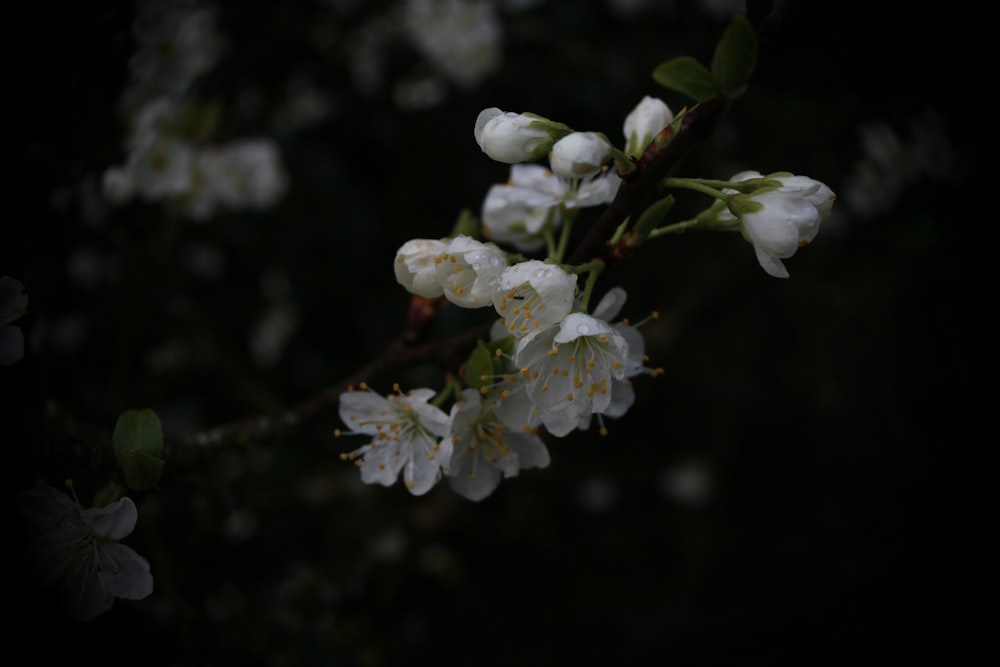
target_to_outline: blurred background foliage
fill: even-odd
[[[189,93],[219,107],[211,142],[254,136],[276,141],[289,183],[286,195],[263,209],[223,211],[199,221],[160,201],[110,202],[101,189],[103,173],[126,160],[123,96],[133,78],[134,24],[142,4],[100,3],[17,10],[17,27],[32,38],[9,48],[15,157],[0,273],[22,280],[29,298],[24,359],[0,369],[5,389],[5,502],[40,479],[55,486],[72,476],[85,503],[108,479],[112,429],[121,411],[153,407],[166,432],[166,469],[159,489],[135,495],[140,521],[126,542],[151,561],[155,592],[81,626],[60,618],[46,595],[15,585],[13,629],[35,659],[88,656],[108,665],[654,664],[877,664],[912,652],[959,651],[983,624],[957,604],[957,591],[975,582],[964,524],[976,506],[977,415],[987,406],[985,393],[965,393],[978,374],[977,321],[964,298],[987,282],[984,266],[958,254],[969,242],[959,223],[976,217],[963,188],[982,132],[968,103],[946,86],[971,62],[961,48],[939,46],[959,23],[954,17],[804,0],[776,3],[761,29],[759,65],[749,91],[684,162],[678,175],[726,178],[743,169],[801,173],[828,183],[840,199],[815,242],[788,261],[789,281],[769,278],[738,235],[687,234],[651,243],[602,282],[628,289],[624,315],[637,321],[656,309],[662,317],[644,328],[651,364],[667,370],[660,378],[638,378],[636,405],[601,438],[594,430],[548,441],[553,464],[506,481],[483,503],[468,502],[443,485],[416,499],[401,487],[365,487],[338,454],[358,444],[334,439],[335,411],[265,441],[181,448],[183,437],[234,420],[275,414],[315,396],[378,356],[403,326],[409,298],[390,272],[394,251],[409,238],[446,236],[462,207],[476,212],[489,185],[506,180],[508,168],[483,156],[471,135],[475,117],[484,106],[535,113],[621,141],[621,122],[644,94],[660,96],[677,112],[686,102],[652,83],[652,68],[677,54],[707,59],[736,3],[653,0],[494,2],[491,22],[434,38],[441,42],[491,27],[499,37],[493,67],[455,71],[407,32],[400,19],[403,2],[300,1],[216,4],[215,28],[225,47]],[[378,391],[438,382],[438,369],[423,366],[368,381]],[[431,336],[441,336],[482,320],[481,313],[445,308]],[[678,219],[706,203],[695,197],[678,202]]]

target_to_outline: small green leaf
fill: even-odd
[[[709,70],[694,58],[686,56],[681,56],[658,65],[653,72],[653,79],[661,85],[686,95],[700,102],[713,98],[721,92],[720,87]]]
[[[733,16],[722,37],[716,47],[712,61],[711,72],[726,97],[733,99],[744,92],[756,64],[757,52],[757,39],[754,29],[746,17],[738,14]]]
[[[119,416],[112,436],[116,457],[120,457],[122,452],[133,450],[156,457],[162,455],[163,445],[162,425],[158,416],[152,409],[129,409]]]
[[[493,362],[493,354],[481,340],[470,355],[466,363],[465,370],[465,381],[468,386],[478,390],[485,386],[487,386],[493,382],[494,369]]]
[[[128,450],[117,456],[123,471],[126,484],[130,489],[143,491],[155,489],[162,475],[164,464],[163,460],[136,450]]]

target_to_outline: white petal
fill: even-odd
[[[136,600],[145,598],[153,592],[153,578],[150,572],[150,566],[147,560],[125,545],[115,543],[102,546],[100,550],[101,559],[99,572],[101,581],[106,590],[116,597],[126,599]]]
[[[115,502],[100,508],[90,508],[82,512],[82,518],[93,530],[97,535],[114,540],[119,540],[130,534],[134,529],[137,520],[138,514],[135,504],[129,497],[125,496]]]
[[[754,250],[760,266],[770,275],[777,278],[788,278],[789,274],[781,260],[768,254],[756,245],[754,245]]]

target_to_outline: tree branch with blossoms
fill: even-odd
[[[87,509],[58,491],[35,489],[31,500],[55,508],[35,524],[39,531],[56,530],[87,555],[60,565],[72,569],[71,590],[87,601],[77,612],[84,618],[106,611],[114,597],[137,599],[152,591],[147,562],[117,543],[132,530],[137,512],[127,493],[157,489],[166,459],[181,449],[243,443],[287,435],[336,409],[342,425],[333,432],[338,439],[360,438],[360,446],[344,446],[340,458],[358,467],[362,482],[389,487],[401,481],[412,495],[422,495],[444,480],[461,497],[478,502],[494,493],[502,481],[551,464],[547,441],[592,428],[606,436],[606,420],[624,417],[636,400],[635,379],[663,373],[648,363],[640,322],[618,318],[627,299],[626,288],[612,284],[599,295],[596,288],[610,266],[628,260],[646,244],[685,230],[740,232],[765,272],[780,279],[790,276],[783,262],[815,238],[836,197],[827,185],[801,174],[743,171],[726,180],[675,176],[684,155],[709,136],[726,110],[745,92],[756,63],[757,36],[749,19],[736,15],[721,36],[709,67],[689,57],[677,57],[654,68],[653,79],[664,88],[690,96],[692,103],[675,114],[661,98],[647,95],[625,116],[620,146],[599,131],[582,131],[533,113],[486,108],[475,119],[473,135],[486,157],[510,166],[509,181],[491,186],[477,216],[464,210],[447,238],[410,238],[397,249],[392,266],[396,282],[411,294],[405,328],[379,356],[316,395],[275,415],[237,421],[196,433],[164,435],[157,415],[150,410],[129,410],[120,416],[114,433],[115,477]],[[24,342],[13,323],[28,303],[20,284],[6,277],[0,284],[0,363],[20,359]],[[444,386],[375,390],[372,385],[401,369],[431,362],[445,371]],[[427,340],[430,327],[444,306],[487,312],[490,318],[446,339]],[[689,220],[671,220],[675,198],[685,191],[708,197],[712,202]],[[582,210],[604,206],[571,249],[569,245]],[[219,204],[215,198],[194,198],[186,191],[184,201],[206,211]],[[128,565],[121,576],[104,565],[112,557]],[[123,196],[133,191],[124,171],[116,182]],[[217,153],[205,158],[214,170],[226,166]]]
[[[444,478],[462,495],[477,501],[493,492],[501,479],[514,476],[522,469],[549,465],[542,433],[561,438],[596,421],[605,434],[604,419],[623,416],[634,400],[633,377],[661,372],[646,365],[640,328],[626,321],[612,322],[625,302],[625,289],[613,286],[593,308],[591,302],[597,282],[610,265],[628,259],[646,242],[684,230],[738,231],[751,243],[761,267],[774,277],[788,277],[783,261],[814,238],[835,197],[828,187],[814,179],[785,173],[741,172],[727,181],[677,177],[672,174],[688,151],[709,136],[723,113],[745,91],[756,61],[756,35],[748,19],[736,15],[719,41],[710,68],[683,56],[659,65],[652,74],[657,83],[694,98],[693,104],[675,115],[661,99],[647,95],[624,120],[625,145],[617,148],[604,133],[578,130],[536,114],[484,109],[475,122],[474,137],[487,157],[512,166],[508,183],[492,186],[485,198],[479,219],[464,211],[449,238],[415,238],[400,246],[393,265],[397,282],[412,294],[406,330],[376,359],[318,395],[276,416],[231,423],[179,441],[206,445],[263,438],[296,427],[337,407],[347,429],[336,434],[362,436],[368,443],[343,455],[360,467],[363,481],[390,486],[401,476],[410,492],[420,495]],[[425,388],[380,395],[367,384],[396,370],[431,361],[448,371],[447,386],[437,391]],[[494,309],[498,319],[443,340],[422,342],[427,327],[445,303],[468,309]],[[714,202],[692,219],[664,224],[679,190],[710,196]],[[582,208],[607,206],[573,250],[568,249],[569,235]],[[535,163],[547,156],[549,167]]]

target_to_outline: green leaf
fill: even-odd
[[[715,49],[711,67],[711,72],[726,98],[734,99],[744,92],[756,64],[757,52],[757,38],[754,30],[746,16],[734,15]]]
[[[156,488],[162,475],[164,460],[133,449],[128,450],[117,456],[124,474],[126,485],[131,489],[143,491]]]
[[[124,473],[126,486],[136,490],[148,490],[156,487],[159,482],[164,465],[161,455],[163,450],[163,439],[162,426],[158,415],[151,409],[132,409],[120,414],[112,437],[115,456]]]
[[[694,58],[686,56],[681,56],[660,64],[654,70],[652,75],[654,80],[661,85],[686,95],[700,102],[713,98],[721,92],[721,88],[709,70]]]
[[[490,350],[482,341],[479,341],[476,347],[470,355],[466,363],[465,370],[465,381],[468,386],[478,390],[492,383],[494,373],[493,358],[494,354]]]
[[[151,409],[128,409],[118,417],[113,434],[113,441],[116,457],[120,457],[121,453],[133,450],[158,458],[162,453],[163,447],[163,439],[162,426],[158,415]]]

